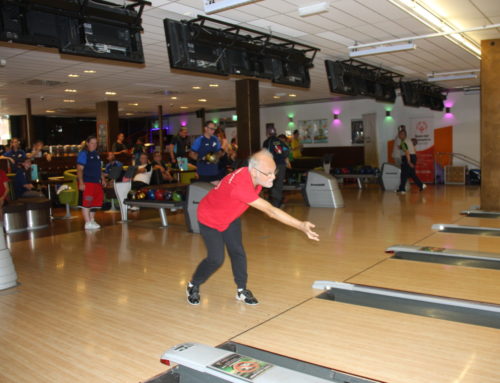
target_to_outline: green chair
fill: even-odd
[[[68,185],[68,189],[62,191],[58,193],[59,202],[65,205],[66,209],[66,214],[61,217],[53,217],[56,219],[70,219],[77,218],[76,216],[72,216],[70,212],[70,207],[77,207],[79,202],[79,192],[77,180],[76,169],[67,170],[63,173],[64,181],[72,181],[70,182],[65,182],[65,185]]]

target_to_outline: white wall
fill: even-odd
[[[265,137],[265,123],[274,123],[279,134],[289,129],[289,115],[294,114],[295,127],[299,120],[320,119],[325,118],[329,120],[329,133],[328,144],[323,146],[351,146],[351,119],[361,119],[363,114],[376,113],[377,117],[377,131],[380,163],[387,161],[387,142],[396,136],[397,126],[402,124],[410,126],[410,120],[419,117],[430,117],[434,123],[434,128],[453,125],[453,150],[457,153],[462,153],[479,161],[480,155],[479,147],[480,139],[480,121],[479,94],[471,95],[465,95],[461,92],[449,93],[447,101],[452,104],[451,114],[446,117],[444,112],[438,112],[425,108],[416,108],[404,106],[400,97],[398,97],[395,104],[387,104],[365,99],[361,100],[339,101],[320,103],[261,108],[261,137]],[[338,122],[333,122],[333,111],[340,111]],[[391,118],[387,118],[385,114],[387,109],[391,110]]]
[[[367,99],[304,104],[300,104],[260,108],[260,133],[261,141],[265,140],[265,129],[266,123],[274,123],[279,134],[297,127],[299,120],[328,119],[329,127],[328,143],[320,146],[351,146],[351,119],[361,119],[363,114],[370,113],[377,113],[377,131],[380,164],[387,161],[387,141],[392,139],[396,136],[397,126],[402,124],[410,126],[410,119],[421,117],[430,117],[434,123],[434,128],[453,125],[453,152],[464,154],[479,161],[480,157],[480,113],[479,94],[473,94],[467,95],[462,92],[453,92],[448,95],[447,103],[451,104],[451,116],[445,117],[445,113],[433,111],[427,108],[416,108],[404,106],[399,96],[394,104],[386,104]],[[175,116],[169,118],[170,134],[175,134],[181,125],[181,121],[187,124],[192,134],[200,133],[200,119],[193,114],[187,114],[183,116]],[[214,119],[231,118],[235,111],[209,112],[206,116],[207,120]],[[339,111],[339,120],[333,122],[333,111]],[[386,118],[386,108],[391,110],[391,118]],[[293,114],[294,126],[290,124],[289,115]]]

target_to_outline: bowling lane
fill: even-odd
[[[500,257],[500,237],[470,235],[466,234],[444,233],[439,232],[422,240],[415,243],[415,245],[422,246],[442,247],[448,249],[455,249],[482,252],[498,253]]]
[[[459,220],[455,223],[459,225],[470,226],[485,227],[500,228],[500,219],[484,218],[468,217],[464,216]]]
[[[354,277],[347,280],[348,283],[358,284],[433,295],[500,304],[500,270],[464,267],[395,259],[388,259]]]
[[[497,367],[500,350],[500,330],[465,324],[318,299],[313,299],[231,340],[239,343],[352,374],[391,383],[427,383],[431,382],[454,383],[498,383],[500,379],[500,371]]]

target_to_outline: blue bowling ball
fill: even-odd
[[[146,194],[146,198],[149,200],[155,200],[156,198],[156,191],[153,189],[149,190]]]

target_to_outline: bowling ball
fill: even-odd
[[[173,192],[172,196],[172,200],[176,202],[178,202],[182,201],[182,197],[180,193],[178,192]]]
[[[218,162],[218,160],[217,156],[213,153],[209,153],[205,156],[205,160],[207,163],[214,164]]]
[[[339,168],[334,168],[333,171],[333,173],[337,175],[341,174],[341,169]]]
[[[146,194],[142,191],[138,191],[135,196],[135,199],[140,200],[142,200],[146,198]]]
[[[163,200],[164,198],[164,194],[162,190],[158,189],[157,191],[156,189],[155,195],[155,199],[158,200]]]
[[[146,194],[146,198],[149,200],[155,200],[156,195],[155,197],[156,191],[153,189],[149,190]]]
[[[127,195],[127,199],[131,200],[135,200],[136,198],[136,192],[132,190],[130,191],[129,191]]]
[[[172,191],[168,190],[166,190],[165,192],[164,190],[163,196],[164,200],[169,201],[173,200],[172,199],[172,193],[173,195]]]
[[[350,172],[348,168],[342,168],[341,171],[342,174],[349,174],[349,172]]]

